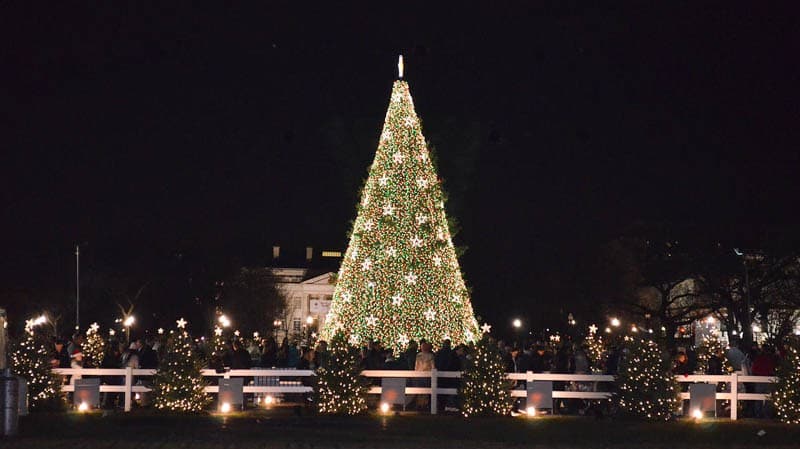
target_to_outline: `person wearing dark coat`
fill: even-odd
[[[238,340],[234,340],[232,348],[233,348],[230,360],[230,365],[231,369],[251,369],[251,358],[249,353],[242,345]]]

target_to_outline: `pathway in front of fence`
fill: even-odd
[[[709,420],[698,423],[690,420],[667,423],[644,423],[571,417],[465,419],[457,416],[404,415],[345,417],[320,416],[303,409],[299,417],[291,407],[230,415],[172,416],[137,410],[130,413],[90,413],[33,414],[22,419],[20,438],[0,442],[2,449],[107,448],[121,449],[146,448],[248,449],[263,448],[418,448],[457,449],[522,447],[561,448],[705,448],[796,448],[800,437],[800,426],[788,426],[771,421],[731,420]]]

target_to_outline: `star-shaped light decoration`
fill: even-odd
[[[158,328],[157,332],[159,335],[163,335],[164,333],[164,329],[162,328]]]
[[[416,181],[418,187],[422,188],[426,188],[428,185],[428,180],[424,178],[418,178]]]
[[[374,289],[376,285],[374,281],[368,281],[367,283],[367,287],[370,289]]]
[[[239,330],[235,330],[237,331],[234,331],[234,335],[237,337],[241,336],[240,335],[240,331]]]
[[[415,218],[418,225],[420,225],[424,224],[428,221],[428,217],[426,215],[422,214],[418,214]]]
[[[445,240],[445,234],[443,229],[439,228],[438,230],[437,228],[437,239],[441,240]]]
[[[394,214],[395,208],[391,203],[388,203],[382,207],[383,213],[383,215],[387,216],[391,216]]]
[[[348,340],[349,343],[354,346],[358,345],[360,342],[360,338],[358,334],[351,334],[351,335]]]
[[[223,332],[223,329],[217,326],[215,326],[214,332],[216,336],[221,336]]]
[[[419,236],[415,235],[410,240],[410,242],[412,246],[417,248],[422,246],[423,241]]]
[[[365,319],[368,326],[374,326],[377,324],[378,318],[372,315],[371,315]]]
[[[365,193],[361,200],[362,206],[366,207],[369,203],[369,194],[367,193]]]
[[[392,296],[392,304],[395,306],[400,306],[403,301],[403,297],[398,294],[396,294]]]
[[[482,332],[485,333],[490,333],[491,329],[492,326],[487,323],[484,323],[481,327]]]
[[[433,258],[433,262],[436,267],[441,266],[441,264],[442,260],[440,256],[434,256]]]
[[[348,292],[342,292],[340,295],[341,299],[345,302],[350,302],[352,297],[352,294]]]
[[[369,219],[365,221],[362,226],[364,230],[369,231],[371,231],[373,226],[373,223],[371,219]]]
[[[110,336],[114,336],[116,332],[115,331],[114,329],[109,329],[109,334]]]
[[[351,261],[352,260],[356,260],[358,255],[358,251],[357,248],[353,248],[350,254]]]
[[[390,140],[392,136],[392,132],[389,130],[387,130],[383,132],[381,136],[381,141],[385,141],[383,142]]]
[[[395,257],[397,255],[397,251],[394,246],[390,246],[386,251],[387,255],[391,257]]]
[[[366,271],[371,269],[372,263],[372,262],[370,258],[366,258],[362,263],[361,266],[362,270]]]
[[[379,185],[382,186],[386,186],[388,182],[389,178],[385,175],[382,175],[378,180]]]
[[[451,298],[452,301],[455,302],[460,302],[460,296],[458,295],[453,295]]]
[[[595,324],[591,324],[588,329],[590,334],[590,335],[594,335],[597,332],[598,328]]]
[[[402,163],[405,157],[402,153],[398,152],[395,152],[392,157],[395,163],[400,164]]]
[[[410,126],[410,127],[414,125],[415,121],[413,117],[409,116],[404,119],[404,122],[406,126]]]
[[[95,333],[97,333],[98,332],[100,327],[98,323],[95,322],[91,324],[89,328],[90,332]]]
[[[466,330],[465,333],[465,339],[468,341],[474,341],[474,335],[472,331],[468,330]]]
[[[180,319],[176,321],[177,325],[178,328],[183,329],[186,327],[187,323],[187,321],[182,318],[180,318]]]
[[[398,338],[398,342],[401,347],[406,347],[410,341],[407,335],[403,334],[401,334]]]
[[[316,339],[318,335],[316,332],[312,332],[311,335],[312,339]]]
[[[428,160],[428,156],[427,152],[423,151],[422,151],[418,153],[418,159],[423,162]]]
[[[416,284],[416,282],[418,277],[413,272],[409,272],[405,277],[406,282],[411,285]]]
[[[342,322],[341,321],[337,321],[334,326],[334,327],[335,333],[344,329],[344,326]]]
[[[423,314],[426,319],[430,321],[434,320],[436,315],[436,312],[429,308],[429,309],[424,312]]]

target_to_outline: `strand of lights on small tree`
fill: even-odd
[[[778,380],[774,390],[770,397],[774,404],[777,416],[782,422],[792,424],[800,424],[800,349],[798,349],[799,344],[795,340],[794,344],[789,346],[786,356],[777,370],[776,373]]]
[[[159,363],[159,368],[153,378],[154,405],[157,409],[181,412],[201,412],[208,403],[209,399],[204,390],[206,385],[201,372],[204,363],[196,351],[193,340],[185,328],[188,323],[182,318],[177,321],[177,330],[171,330],[167,339],[165,355]]]

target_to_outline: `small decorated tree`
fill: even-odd
[[[204,391],[206,384],[203,379],[201,371],[203,364],[202,358],[196,353],[194,346],[188,333],[185,329],[186,321],[180,318],[177,331],[171,331],[167,342],[165,355],[161,361],[158,370],[153,379],[154,404],[157,409],[181,412],[200,412],[209,403],[209,398]]]
[[[46,336],[35,334],[33,321],[29,321],[25,327],[25,339],[21,340],[11,354],[10,366],[14,373],[26,379],[27,383],[28,404],[32,410],[57,407],[60,403],[60,386],[62,381],[61,377],[53,373],[48,349]]]
[[[84,366],[89,367],[99,367],[103,359],[105,353],[106,343],[105,341],[99,332],[99,325],[94,323],[87,329],[85,342],[82,347],[82,351],[84,355]]]
[[[662,359],[662,349],[655,341],[634,337],[625,337],[625,344],[627,352],[620,362],[617,380],[618,391],[615,395],[615,399],[621,413],[628,416],[651,420],[669,420],[678,406],[678,387],[668,362]]]
[[[505,365],[499,350],[490,337],[486,333],[483,338],[476,344],[474,352],[462,375],[462,387],[460,392],[462,401],[462,414],[467,417],[476,416],[502,416],[510,414],[512,408],[511,385],[506,376]]]
[[[775,389],[771,396],[778,417],[783,423],[800,424],[800,350],[797,343],[789,347],[785,358],[776,371],[776,375],[778,379]]]
[[[730,374],[733,370],[725,354],[726,350],[726,344],[715,335],[705,336],[698,349],[697,358],[697,364],[698,370],[702,373],[708,373],[709,369],[709,361],[716,356],[719,362],[722,374]]]
[[[592,370],[602,370],[605,360],[606,350],[606,346],[602,336],[596,332],[596,326],[592,325],[590,331],[585,340],[586,350],[586,354],[589,359]]]
[[[368,389],[368,384],[361,374],[360,352],[358,348],[348,344],[341,332],[333,337],[328,348],[329,356],[327,366],[317,369],[315,399],[318,409],[322,413],[331,414],[354,415],[364,412],[367,408],[366,398]]]

